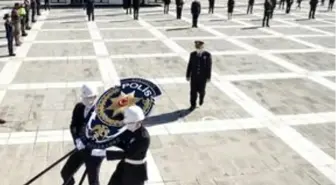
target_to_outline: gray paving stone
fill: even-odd
[[[140,27],[140,28],[142,27],[138,22],[133,20],[130,18],[129,19],[119,20],[112,20],[108,22],[96,22],[96,23],[99,29],[100,28],[112,28],[119,27],[117,28],[124,27],[122,28],[131,27]]]
[[[151,58],[131,58],[117,59],[113,59],[113,63],[120,77],[125,77],[136,76],[144,78],[159,78],[168,77],[166,78],[175,77],[185,77],[187,63],[179,57],[162,57],[164,58],[156,57]]]
[[[212,40],[208,39],[202,39],[204,42],[204,46],[206,50],[211,51],[225,51],[240,50],[240,51],[244,50],[244,49],[232,43],[227,41],[224,39],[216,39]],[[177,40],[179,41],[174,41],[182,47],[189,52],[194,51],[195,49],[194,44],[194,40]]]
[[[205,20],[201,21],[200,23],[206,26],[242,26],[242,27],[245,25],[236,22],[230,21],[225,18],[226,19],[222,18],[213,18],[215,19]]]
[[[27,90],[21,91],[9,90],[6,94],[4,99],[0,105],[0,110],[4,116],[3,118],[9,122],[6,125],[10,127],[12,131],[34,131],[38,129],[45,130],[55,129],[68,128],[71,115],[73,107],[78,100],[79,102],[79,90],[73,89],[51,89],[47,90]],[[72,107],[65,107],[68,102],[72,102]]]
[[[335,48],[335,36],[331,37],[325,36],[327,37],[305,37],[303,40],[311,43],[319,45],[326,48]]]
[[[240,20],[243,21],[245,23],[250,24],[252,26],[262,26],[262,17],[259,18],[258,18],[247,20]],[[279,25],[284,26],[289,24],[280,21],[274,20],[270,20],[270,22],[269,23],[272,28],[272,25]]]
[[[151,151],[155,161],[157,164],[164,181],[180,181],[185,182],[197,179],[212,179],[216,184],[255,185],[265,184],[270,185],[282,185],[292,183],[303,185],[307,184],[318,185],[312,178],[320,178],[329,185],[329,181],[319,173],[306,173],[306,170],[310,170],[314,168],[278,138],[271,136],[261,139],[257,139],[262,135],[269,134],[268,129],[257,129],[257,131],[252,133],[247,134],[248,130],[244,131],[232,131],[208,133],[189,134],[183,135],[159,136],[152,137],[152,141],[157,145],[151,146]],[[262,152],[258,151],[251,143],[259,143],[266,148]],[[277,156],[292,156],[297,154],[297,158],[287,158],[286,161],[278,160]],[[182,174],[179,169],[184,169]],[[244,148],[244,152],[241,152],[241,148]],[[277,165],[270,165],[277,162]]]
[[[129,41],[125,42],[105,42],[105,44],[110,54],[110,55],[131,54],[145,54],[164,53],[170,53],[172,52],[170,48],[168,48],[165,44],[160,41]]]
[[[83,81],[97,81],[101,80],[99,69],[95,60],[72,60],[68,61],[49,61],[27,62],[23,63],[13,81],[13,83],[30,83],[43,82],[60,82]]]
[[[175,18],[166,18],[168,19],[164,19],[149,21],[145,21],[155,27],[163,27],[176,26],[187,27],[191,27],[191,24],[183,20],[178,20]]]
[[[314,28],[325,31],[329,32],[334,34],[335,32],[335,26],[331,27],[312,27]]]
[[[95,52],[92,41],[87,43],[53,43],[33,44],[31,47],[27,55],[29,57],[54,57],[75,56],[95,56]]]
[[[214,55],[216,56],[212,56],[213,64],[213,71],[221,75],[226,75],[247,74],[269,73],[278,72],[288,72],[288,70],[283,68],[280,66],[268,60],[257,55],[222,55],[224,56]]]
[[[246,112],[237,104],[232,100],[211,84],[207,84],[206,94],[205,99],[203,105],[192,112],[187,111],[190,105],[189,100],[189,84],[187,83],[185,84],[170,84],[160,85],[163,92],[163,94],[159,101],[156,104],[155,108],[152,113],[151,118],[149,118],[148,123],[149,124],[167,123],[179,120],[182,121],[201,121],[207,119],[216,119],[220,120],[234,118],[246,118],[251,116]]]
[[[104,40],[105,39],[123,39],[140,38],[154,38],[154,35],[149,32],[149,31],[145,29],[134,30],[130,30],[124,29],[126,30],[101,30],[100,32]]]
[[[76,20],[85,21],[86,17],[84,14],[69,14],[71,15],[59,16],[50,16],[49,18],[49,15],[46,19],[46,21],[56,21],[71,20]]]
[[[106,12],[102,13],[102,11],[99,15],[95,15],[95,20],[112,20],[110,21],[119,20],[130,19],[131,17],[131,16],[124,13],[125,12],[113,13],[113,14],[109,12]]]
[[[235,85],[245,93],[265,108],[277,115],[281,114],[293,114],[308,113],[327,112],[334,111],[335,107],[334,103],[335,99],[335,95],[333,91],[330,90],[323,86],[311,81],[304,79],[290,79],[282,80],[278,79],[276,80],[266,80],[248,81],[244,81],[234,82]]]
[[[226,35],[231,36],[247,36],[264,35],[271,35],[271,34],[264,32],[259,29],[254,29],[238,28],[218,28],[214,29]]]
[[[329,154],[334,158],[335,158],[335,123],[324,123],[326,124],[311,125],[307,125],[293,126],[298,132],[311,141],[322,150]]]
[[[171,19],[176,17],[170,14],[163,14],[163,10],[162,8],[162,12],[147,13],[143,14],[143,13],[140,14],[140,18],[146,21],[160,19]]]
[[[89,31],[77,31],[79,30],[73,31],[70,30],[66,31],[43,31],[38,33],[36,40],[87,40],[85,39],[91,40],[91,37]]]
[[[276,55],[286,60],[287,61],[306,69],[311,71],[315,71],[334,70],[335,68],[335,55],[328,53],[318,52],[315,52],[311,53],[298,53],[280,54]]]
[[[84,21],[78,20],[79,21],[74,20],[70,20],[66,21],[67,20],[60,22],[44,22],[44,24],[42,26],[42,30],[45,29],[67,29],[84,28],[88,28],[87,23],[87,21],[83,20]]]
[[[270,29],[283,34],[288,35],[316,35],[321,34],[320,32],[312,31],[303,27],[271,27]]]
[[[336,82],[336,77],[335,76],[331,77],[323,77],[326,78],[329,80],[332,80],[330,81]]]
[[[276,49],[278,50],[291,48],[292,49],[304,49],[309,48],[309,47],[299,43],[283,38],[246,38],[242,39],[238,39],[259,49],[266,50],[272,49]],[[269,47],[272,46],[271,48]]]
[[[6,63],[2,62],[0,62],[0,72],[1,72]]]
[[[195,28],[185,27],[187,28],[183,28],[165,29],[158,30],[169,37],[201,37],[216,36],[206,31],[199,28]]]
[[[293,21],[292,22],[302,25],[330,25],[330,23],[328,23],[316,20],[311,20],[304,18],[300,18],[298,19],[297,19]]]

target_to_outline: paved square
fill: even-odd
[[[309,2],[304,0],[301,11],[293,5],[290,15],[277,7],[269,28],[260,28],[263,14],[263,1],[257,0],[252,15],[246,15],[247,1],[237,0],[232,20],[227,20],[226,2],[216,2],[215,14],[207,14],[208,1],[201,0],[202,8],[198,28],[191,28],[190,1],[185,2],[182,19],[176,20],[174,1],[170,6],[169,14],[163,15],[163,7],[141,7],[139,21],[135,21],[119,7],[95,8],[95,22],[88,22],[83,8],[54,9],[39,16],[37,24],[33,24],[21,47],[16,48],[17,57],[8,58],[5,34],[2,26],[0,34],[0,117],[8,122],[0,126],[0,158],[4,159],[0,172],[4,177],[0,185],[20,185],[74,148],[69,129],[69,124],[74,104],[79,100],[79,89],[85,82],[97,86],[100,93],[119,78],[140,77],[152,80],[160,86],[163,94],[157,101],[152,113],[145,122],[151,136],[151,147],[147,157],[149,174],[147,185],[218,185],[222,184],[237,185],[331,185],[335,183],[335,90],[335,12],[322,12],[326,7],[319,6],[315,20],[307,20]],[[204,104],[192,112],[188,111],[190,88],[185,76],[189,53],[194,50],[194,40],[203,40],[207,51],[212,52],[212,79],[207,85]],[[42,185],[61,185],[60,170],[63,162],[33,184]],[[105,161],[100,172],[101,184],[106,184],[117,163]],[[78,182],[84,167],[75,176]]]
[[[268,80],[250,81],[246,81],[234,82],[235,85],[246,93],[251,97],[270,111],[276,114],[300,114],[307,113],[326,112],[330,112],[335,110],[335,93],[332,91],[314,82],[308,80],[302,79],[288,79],[284,80]]]

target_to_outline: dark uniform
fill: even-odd
[[[212,58],[210,53],[206,51],[204,51],[199,53],[196,51],[194,51],[190,53],[190,55],[188,65],[186,73],[186,78],[191,81],[190,82],[190,103],[191,105],[190,110],[194,110],[196,106],[196,104],[198,93],[199,95],[199,105],[202,105],[204,100],[205,94],[206,84],[211,78],[212,62]],[[196,46],[198,44],[203,45],[203,42],[199,41],[195,41]]]
[[[301,6],[302,0],[297,0],[297,7],[295,8],[300,9],[301,9]]]
[[[277,0],[271,0],[272,5],[272,9],[270,15],[270,19],[274,18],[273,17],[273,14],[276,7]]]
[[[268,28],[269,26],[269,21],[273,7],[273,5],[271,1],[272,0],[265,0],[264,5],[264,15],[262,23],[262,26],[265,27],[265,24]]]
[[[253,12],[254,0],[248,0],[247,14],[252,14]]]
[[[141,0],[133,0],[133,11],[134,17],[133,15],[134,19],[134,20],[138,20],[139,15],[140,1]]]
[[[50,4],[49,0],[44,0],[44,9],[46,10],[50,10]]]
[[[329,0],[328,9],[330,11],[332,11],[334,3],[335,0]]]
[[[3,18],[5,21],[4,25],[5,25],[6,36],[7,40],[7,44],[8,48],[9,56],[15,56],[14,52],[13,51],[13,40],[14,38],[13,33],[14,29],[13,31],[13,26],[11,22],[9,20],[9,16],[10,18],[9,14],[5,14],[4,18]],[[0,119],[0,123],[3,123],[5,122],[2,122]]]
[[[92,21],[90,20],[94,21],[94,9],[95,7],[94,0],[88,0],[86,5],[86,9],[88,18],[88,21]]]
[[[285,1],[286,0],[280,0],[279,5],[279,9],[282,8],[280,9],[284,9]]]
[[[126,14],[132,14],[132,0],[123,0],[123,8],[126,9]]]
[[[144,185],[145,180],[148,180],[147,169],[147,165],[145,159],[150,143],[150,137],[148,132],[145,127],[142,126],[132,133],[128,131],[120,136],[123,137],[127,134],[126,139],[131,134],[131,138],[126,142],[118,144],[117,146],[124,151],[106,151],[106,160],[114,160],[121,159],[110,179],[108,185]],[[124,139],[120,139],[124,141]]]
[[[197,28],[198,18],[201,12],[201,5],[199,1],[195,0],[194,0],[191,5],[192,22],[192,27],[193,27]]]
[[[37,3],[36,5],[36,0],[32,0],[30,1],[31,13],[31,19],[34,24],[36,22],[35,17],[36,13],[36,9]]]
[[[311,19],[315,19],[315,12],[317,7],[318,1],[319,0],[310,0],[310,9],[308,18]]]
[[[41,14],[40,10],[41,8],[41,0],[36,0],[36,11],[38,16],[42,15]]]
[[[31,9],[29,0],[25,0],[24,3],[24,7],[26,12],[25,21],[25,26],[27,30],[29,30],[32,28],[28,25],[30,24],[30,20],[29,18],[30,14],[28,13],[30,13],[30,9]]]
[[[209,0],[209,12],[207,13],[212,14],[214,13],[214,10],[215,0]]]
[[[171,2],[171,0],[166,0],[162,1],[164,2],[164,14],[168,14],[169,12],[169,6]]]
[[[230,20],[232,18],[232,14],[234,9],[235,1],[233,0],[228,0],[227,7],[228,5],[228,19]]]
[[[181,19],[182,15],[182,13],[184,2],[183,0],[175,0],[176,6],[176,13],[177,19]]]
[[[293,5],[293,0],[286,0],[286,14],[289,14],[291,9],[292,3]]]
[[[84,149],[74,152],[68,159],[61,171],[61,175],[64,181],[64,185],[74,185],[75,183],[73,176],[80,167],[81,165],[85,164],[88,177],[89,185],[99,185],[99,172],[100,168],[103,158],[101,157],[97,157],[91,156],[91,150],[87,149]],[[79,138],[80,131],[82,130],[88,120],[90,116],[84,116],[85,109],[85,105],[82,103],[77,103],[73,111],[71,124],[70,129],[73,139]],[[91,112],[94,110],[92,109],[89,111]],[[90,115],[90,113],[86,114]]]

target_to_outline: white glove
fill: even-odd
[[[91,151],[91,155],[93,156],[100,157],[105,157],[106,155],[106,150],[100,149],[94,149]]]
[[[82,150],[86,147],[85,146],[81,140],[80,139],[76,139],[75,141],[77,150]]]

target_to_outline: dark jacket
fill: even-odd
[[[271,11],[273,9],[273,5],[271,1],[272,0],[265,0],[264,5],[264,10],[269,11]]]
[[[169,5],[171,2],[171,0],[163,0],[164,4]]]
[[[248,4],[250,5],[254,5],[254,0],[248,0]]]
[[[72,121],[71,119],[70,130],[71,134],[74,140],[80,137],[80,135],[83,130],[85,126],[87,121],[88,121],[89,116],[85,117],[87,118],[84,117],[85,105],[82,103],[77,103],[74,108],[72,115]]]
[[[193,1],[191,5],[191,14],[195,15],[199,15],[201,12],[201,5],[199,1]]]
[[[228,0],[227,6],[230,7],[234,7],[235,1],[233,0]]]
[[[196,51],[192,52],[191,53],[189,59],[186,75],[187,78],[191,78],[191,81],[196,80],[204,81],[212,79],[211,78],[212,62],[212,58],[210,53],[206,51],[203,51],[201,55],[199,57]]]
[[[135,9],[139,9],[140,5],[140,0],[133,0],[133,8]]]
[[[95,4],[94,5],[94,0],[88,0],[86,4],[86,8],[89,12],[90,11],[94,10]]]
[[[318,4],[318,0],[311,0],[310,3],[310,5],[315,6]]]
[[[10,21],[6,21],[4,24],[5,26],[6,34],[6,38],[9,40],[13,38],[13,27]]]
[[[175,0],[176,7],[177,6],[183,6],[184,2],[183,0]]]

